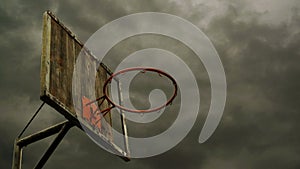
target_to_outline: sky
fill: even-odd
[[[269,168],[276,169],[296,169],[300,167],[300,136],[297,132],[300,128],[299,122],[300,118],[299,111],[300,94],[299,88],[300,62],[300,0],[229,0],[225,1],[217,0],[206,1],[202,0],[188,0],[184,1],[174,0],[130,0],[126,1],[122,0],[62,1],[41,1],[1,0],[0,7],[0,65],[0,90],[2,98],[0,102],[0,169],[11,168],[14,138],[15,139],[32,115],[42,102],[39,100],[40,80],[40,62],[42,43],[42,15],[44,11],[50,10],[84,42],[99,28],[109,22],[122,16],[139,12],[163,12],[179,16],[189,21],[201,29],[213,43],[223,64],[227,81],[227,99],[224,114],[216,131],[208,141],[202,144],[198,144],[198,137],[206,117],[210,101],[210,86],[208,76],[201,62],[189,62],[189,57],[193,57],[193,53],[183,45],[165,37],[151,36],[140,36],[128,39],[114,47],[110,52],[108,57],[114,55],[125,56],[139,49],[147,47],[159,47],[170,50],[179,55],[192,67],[201,67],[200,71],[197,76],[197,81],[200,82],[201,106],[196,123],[185,139],[172,149],[160,155],[142,159],[133,159],[129,162],[125,162],[97,146],[79,129],[73,128],[66,136],[53,155],[46,164],[45,168],[70,168],[74,169],[85,168],[136,168],[151,169],[178,168],[193,169],[198,168],[205,169],[238,168],[251,169]],[[37,131],[64,120],[62,116],[49,106],[45,106],[24,135]],[[24,151],[24,168],[33,168],[54,137],[47,139],[26,147]],[[158,121],[158,126],[145,126],[159,133],[165,126],[172,123],[172,118],[168,122]],[[132,135],[144,135],[143,129],[139,130],[130,124]],[[114,60],[107,59],[106,61],[113,64]]]

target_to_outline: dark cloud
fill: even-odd
[[[299,58],[299,48],[293,45],[299,44],[299,38],[296,36],[289,40],[289,24],[283,23],[277,26],[272,26],[258,22],[259,18],[254,17],[249,21],[244,21],[239,17],[243,11],[236,8],[230,7],[226,15],[215,18],[211,23],[207,31],[220,54],[227,74],[228,88],[228,93],[227,106],[222,123],[217,132],[216,136],[221,147],[216,153],[221,152],[226,152],[230,159],[221,156],[216,159],[221,164],[228,165],[228,167],[239,168],[246,166],[250,168],[264,168],[268,167],[277,168],[295,168],[300,165],[296,160],[299,156],[296,144],[299,137],[294,135],[292,131],[296,131],[300,128],[296,121],[299,117],[295,111],[298,110],[297,99],[299,95],[296,91],[296,87],[299,82],[295,77],[299,75],[299,69],[297,65]],[[285,41],[290,41],[289,45],[285,45]],[[296,146],[291,149],[291,145]],[[209,165],[214,168],[214,164]]]
[[[206,73],[201,73],[197,80],[204,83],[200,90],[204,98],[197,123],[187,137],[173,149],[161,155],[145,159],[134,159],[128,163],[103,150],[96,145],[82,132],[77,129],[72,129],[44,168],[96,168],[100,167],[111,168],[182,168],[190,169],[199,168],[283,168],[292,169],[299,168],[299,127],[299,88],[300,36],[300,16],[299,1],[275,1],[265,6],[255,1],[238,1],[232,0],[227,2],[213,1],[208,2],[196,1],[188,1],[184,3],[180,1],[119,1],[91,1],[87,2],[59,1],[4,1],[0,8],[0,50],[2,54],[0,58],[0,90],[3,97],[0,102],[1,110],[0,120],[1,146],[0,168],[10,168],[12,155],[13,141],[39,104],[39,78],[41,43],[42,14],[47,8],[51,10],[84,41],[101,26],[124,15],[137,12],[154,11],[170,13],[183,17],[197,25],[206,33],[216,47],[224,66],[227,77],[228,89],[228,94],[225,112],[220,125],[210,140],[202,145],[198,144],[197,139],[207,113],[210,96],[208,78]],[[188,62],[187,54],[192,57],[193,53],[183,45],[171,39],[152,36],[142,36],[126,40],[114,48],[109,55],[127,55],[136,50],[148,47],[161,47],[179,54]],[[40,114],[27,134],[43,128],[63,119],[60,115],[47,106]],[[24,156],[24,164],[28,169],[32,167],[49,144],[51,138],[40,143],[27,147]],[[203,66],[199,63],[188,63],[193,67]]]
[[[39,59],[41,51],[41,20],[42,16],[40,15],[44,10],[42,4],[35,4],[30,5],[30,3],[24,4],[21,2],[11,2],[5,1],[0,9],[1,13],[1,24],[0,28],[1,48],[0,50],[2,54],[0,60],[2,64],[0,68],[1,80],[0,79],[1,92],[5,95],[26,94],[37,97],[36,93],[38,93],[39,83],[40,60]],[[44,4],[46,7],[47,3]]]

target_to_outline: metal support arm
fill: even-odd
[[[62,128],[57,136],[52,143],[48,149],[44,154],[43,156],[37,164],[35,168],[35,169],[39,169],[42,168],[50,157],[57,147],[62,140],[63,138],[71,127],[73,126],[73,124],[69,122],[67,122]]]
[[[19,139],[19,138],[16,139],[14,145],[14,149],[13,162],[12,169],[21,169],[22,163],[22,151],[24,147],[28,145],[58,133],[57,137],[54,140],[39,162],[37,164],[35,168],[35,169],[39,169],[42,168],[59,144],[70,128],[74,126],[74,124],[68,121],[63,122],[55,125],[43,130],[31,135],[24,138]]]
[[[21,147],[24,147],[30,144],[38,141],[53,135],[59,132],[62,128],[62,127],[68,123],[68,121],[64,121],[64,122],[59,123],[43,130],[28,136],[24,138],[20,139],[17,141],[17,145]]]

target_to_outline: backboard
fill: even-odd
[[[105,146],[126,160],[128,160],[128,145],[121,146],[114,143],[111,126],[113,125],[111,112],[109,112],[103,117],[93,115],[98,106],[102,109],[108,108],[110,103],[106,102],[96,105],[98,103],[87,104],[92,101],[88,95],[92,95],[99,97],[103,95],[102,89],[105,81],[111,75],[111,71],[102,63],[97,62],[96,57],[91,54],[88,49],[84,48],[83,45],[70,30],[63,25],[51,12],[48,11],[43,14],[43,42],[41,64],[41,81],[40,98],[49,105],[54,108],[81,129],[88,130],[92,133],[98,136]],[[72,86],[72,81],[73,73],[77,57],[81,51],[85,56],[84,63],[81,67],[83,76],[87,73],[95,71],[96,77],[96,84]],[[121,121],[115,122],[122,126],[125,141],[124,144],[127,144],[126,139],[127,135],[126,130],[125,118],[122,114]],[[78,89],[76,95],[78,95],[76,102],[79,102],[83,104],[73,104],[72,91],[72,87]],[[80,116],[76,115],[76,109],[83,113]],[[111,125],[102,125],[103,119]],[[95,90],[91,90],[91,86],[95,86]],[[78,122],[80,117],[83,121]],[[96,93],[92,93],[92,91],[96,91]],[[85,92],[85,95],[80,94]]]

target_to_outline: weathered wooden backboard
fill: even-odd
[[[41,65],[41,91],[40,96],[41,100],[45,102],[54,108],[68,119],[76,124],[79,128],[83,129],[77,118],[83,118],[88,115],[84,114],[80,117],[77,117],[75,109],[83,113],[87,108],[80,104],[76,104],[76,108],[73,103],[72,92],[72,80],[75,63],[78,55],[83,48],[83,45],[68,28],[67,28],[51,13],[47,11],[43,16],[43,43]],[[86,103],[88,100],[88,95],[95,95],[99,97],[103,95],[102,90],[105,81],[110,73],[110,71],[103,63],[98,67],[99,64],[94,56],[86,49],[84,49],[85,61],[83,67],[88,70],[82,72],[87,74],[90,70],[94,70],[96,75],[96,84],[77,86],[79,92],[75,93],[80,96],[76,97],[78,102]],[[111,133],[111,126],[104,126],[99,123],[95,124],[95,123],[87,120],[83,127],[91,130],[98,128],[101,132],[99,133],[106,143],[121,154],[120,155],[124,154],[123,150],[113,144],[113,141]],[[112,126],[112,121],[110,112],[100,120],[105,120]],[[102,109],[106,108],[110,105],[106,102],[99,107]],[[95,91],[90,89],[95,85]],[[91,105],[88,109],[95,109]],[[81,93],[85,93],[85,95],[81,95]]]

